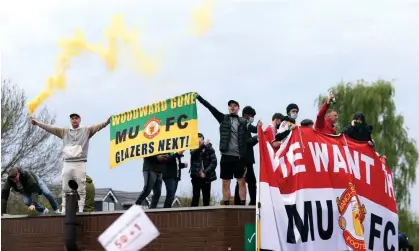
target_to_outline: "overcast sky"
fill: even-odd
[[[196,91],[222,111],[226,111],[228,99],[237,99],[243,106],[252,105],[266,125],[275,111],[285,112],[286,105],[291,102],[299,103],[301,118],[315,118],[316,112],[314,101],[319,93],[326,94],[327,88],[342,80],[353,81],[361,78],[371,81],[381,78],[395,80],[397,111],[403,114],[411,137],[419,141],[419,134],[417,110],[419,87],[419,1],[363,1],[359,0],[343,1],[326,0],[306,1],[282,1],[220,0],[215,2],[212,27],[204,37],[196,37],[191,34],[191,14],[202,1],[194,0],[171,1],[155,0],[142,1],[138,0],[41,1],[10,1],[0,9],[0,44],[2,52],[2,75],[24,88],[29,98],[35,97],[44,87],[46,79],[53,71],[54,62],[58,54],[57,42],[59,38],[71,36],[74,29],[82,29],[90,41],[105,42],[104,32],[113,14],[123,14],[128,26],[140,27],[141,43],[148,55],[162,55],[161,67],[154,78],[147,79],[131,69],[123,58],[118,70],[110,73],[96,56],[87,54],[72,61],[72,67],[68,74],[68,89],[57,93],[46,102],[49,109],[57,115],[57,125],[68,126],[68,115],[72,112],[79,112],[85,125],[104,121],[110,116],[158,100],[191,91]],[[141,191],[143,183],[141,160],[133,161],[114,169],[109,169],[109,127],[92,137],[90,145],[88,173],[94,180],[96,187],[111,187],[118,190]],[[218,152],[218,124],[205,108],[199,106],[199,130],[208,138],[214,141]],[[192,193],[188,171],[184,169],[183,176],[177,195]],[[412,196],[412,208],[419,212],[419,196]],[[221,195],[221,183],[219,179],[213,185],[213,192]],[[419,194],[419,186],[415,185],[411,194]]]

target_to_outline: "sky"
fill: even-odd
[[[317,111],[314,101],[319,94],[327,94],[328,88],[341,81],[355,81],[360,78],[371,82],[378,79],[395,80],[397,112],[403,114],[411,137],[419,142],[418,116],[415,105],[419,90],[419,1],[374,0],[370,1],[297,0],[293,1],[218,0],[214,2],[212,14],[212,25],[205,35],[198,37],[191,33],[191,14],[203,1],[193,0],[171,1],[156,0],[150,1],[138,0],[112,1],[108,0],[74,1],[19,1],[3,4],[0,13],[1,74],[23,88],[30,99],[38,95],[45,85],[47,77],[53,73],[55,60],[59,52],[57,42],[60,38],[72,36],[74,29],[82,29],[91,42],[105,42],[104,29],[109,25],[111,16],[115,14],[124,15],[128,26],[138,27],[141,35],[141,44],[147,55],[161,57],[161,63],[154,78],[148,78],[131,68],[126,56],[121,56],[120,65],[115,71],[109,72],[97,56],[87,54],[73,60],[68,75],[68,87],[49,98],[45,104],[57,118],[57,124],[61,126],[69,125],[68,115],[73,112],[81,114],[84,126],[104,121],[110,116],[153,102],[191,91],[196,91],[221,111],[227,111],[227,100],[232,99],[238,100],[242,106],[251,105],[257,110],[256,120],[261,119],[267,126],[274,111],[285,113],[285,106],[292,102],[299,104],[301,118],[315,118]],[[109,168],[109,126],[91,138],[87,171],[97,187],[110,187],[118,190],[141,191],[143,185],[142,160],[135,160],[113,169]],[[199,131],[212,141],[218,152],[218,124],[206,109],[198,105]],[[188,171],[184,169],[177,195],[191,195],[191,186]],[[221,196],[221,180],[216,180],[211,191],[216,195]],[[412,196],[412,209],[419,212],[419,196]],[[417,183],[411,190],[412,195],[419,194],[419,187]]]

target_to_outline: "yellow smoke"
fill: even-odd
[[[201,36],[208,32],[212,25],[212,18],[213,0],[205,0],[203,4],[192,13],[193,33],[193,34],[197,36]]]
[[[158,69],[159,61],[151,59],[147,57],[143,49],[139,45],[139,36],[138,32],[132,31],[126,28],[123,16],[117,15],[112,17],[111,24],[105,31],[107,41],[107,45],[89,43],[86,39],[83,32],[80,29],[75,31],[74,37],[70,38],[61,39],[58,44],[61,49],[61,51],[55,64],[54,75],[48,78],[45,89],[36,97],[28,103],[28,109],[31,114],[48,98],[57,90],[62,90],[66,88],[66,72],[70,67],[70,60],[84,53],[89,52],[98,55],[102,61],[106,63],[108,70],[112,71],[117,67],[118,47],[118,41],[126,44],[129,49],[134,60],[136,70],[148,77],[154,76]]]

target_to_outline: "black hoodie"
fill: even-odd
[[[355,140],[363,142],[372,141],[371,135],[373,131],[373,127],[372,126],[367,124],[366,121],[365,116],[364,114],[360,112],[356,112],[354,115],[353,119],[355,120],[359,119],[363,122],[362,123],[358,123],[354,126],[350,125],[345,127],[342,132],[342,133]]]

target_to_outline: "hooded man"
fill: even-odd
[[[239,117],[238,114],[240,107],[238,102],[234,100],[228,101],[229,114],[224,114],[214,107],[201,96],[197,94],[197,100],[208,109],[217,121],[219,122],[220,138],[219,148],[222,155],[220,162],[220,175],[223,185],[223,197],[224,205],[229,205],[231,194],[230,187],[231,179],[236,178],[239,184],[241,205],[245,205],[246,199],[246,185],[245,181],[246,167],[245,163],[247,147],[247,138],[248,132],[257,133],[257,128],[249,123],[246,119]]]
[[[246,171],[245,180],[247,184],[250,200],[249,205],[256,205],[256,177],[254,171],[253,164],[255,163],[254,152],[253,148],[258,142],[258,135],[252,137],[251,132],[248,132],[247,146],[246,159]],[[257,112],[250,106],[245,106],[242,112],[242,117],[248,121],[248,123],[252,123]],[[235,188],[235,192],[234,201],[236,205],[240,205],[239,183],[237,183]]]
[[[190,151],[191,157],[190,175],[193,191],[193,195],[191,205],[192,208],[198,206],[201,192],[203,197],[203,206],[209,206],[211,197],[211,183],[217,179],[216,172],[217,162],[217,158],[214,150],[209,140],[205,140],[204,135],[198,132],[199,145],[199,149],[194,149]]]
[[[90,139],[93,135],[107,126],[110,122],[110,117],[105,122],[98,124],[84,127],[80,126],[81,116],[75,113],[69,115],[71,124],[71,128],[62,128],[42,123],[31,118],[31,123],[58,137],[63,140],[63,146],[64,160],[62,174],[62,213],[65,214],[66,193],[71,191],[68,185],[69,181],[74,179],[78,184],[78,192],[80,196],[78,203],[79,213],[84,211],[86,192],[86,168],[89,143]]]
[[[336,111],[328,109],[331,103],[334,99],[334,95],[330,93],[325,103],[323,104],[318,113],[314,129],[319,132],[327,134],[331,134],[335,135],[336,134],[335,123],[336,123],[338,119],[338,115]]]
[[[366,142],[370,145],[374,147],[374,143],[371,137],[372,131],[373,133],[373,128],[372,126],[367,124],[366,122],[365,115],[361,112],[356,112],[353,117],[353,119],[350,126],[345,127],[342,132],[344,134],[353,139],[357,141]]]
[[[296,119],[298,118],[299,108],[296,104],[292,103],[286,107],[287,116],[284,117],[284,121],[281,123],[277,133],[275,137],[275,142],[280,142],[284,140],[296,126]]]
[[[30,171],[26,171],[21,168],[17,167],[12,167],[8,172],[8,176],[2,189],[1,196],[1,214],[6,213],[7,207],[7,203],[10,193],[11,188],[16,192],[20,194],[24,202],[28,207],[28,209],[32,211],[35,210],[41,213],[45,214],[49,212],[48,208],[44,207],[38,203],[38,198],[40,194],[44,195],[51,205],[54,211],[58,213],[58,205],[55,199],[50,191],[46,185],[37,175]]]

